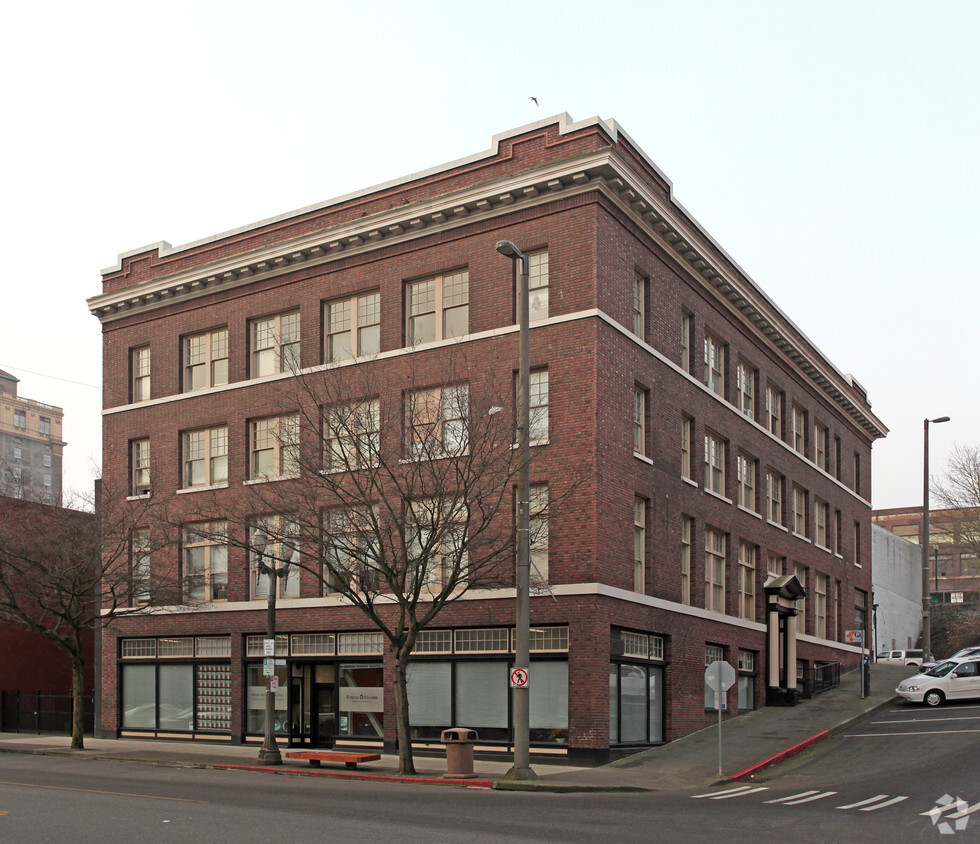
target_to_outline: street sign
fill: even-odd
[[[529,672],[527,668],[521,667],[516,667],[510,670],[510,687],[517,689],[528,688],[529,684]]]
[[[263,658],[263,676],[273,676],[275,673],[274,659],[270,657]]]
[[[847,630],[845,633],[845,642],[849,643],[858,644],[863,642],[863,630]]]
[[[705,682],[712,691],[726,691],[735,683],[736,675],[734,668],[728,662],[716,660],[709,665],[705,670]]]
[[[279,677],[273,674],[270,678],[270,691],[274,693],[278,692],[279,686]]]
[[[275,656],[275,639],[267,638],[263,640],[264,656]]]

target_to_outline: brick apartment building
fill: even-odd
[[[413,370],[435,388],[459,362],[497,388],[510,417],[518,355],[513,264],[495,251],[497,240],[510,239],[531,256],[531,368],[535,417],[532,482],[540,499],[562,500],[534,552],[538,577],[548,583],[531,597],[531,752],[587,763],[679,737],[713,722],[714,700],[705,694],[704,666],[723,658],[739,671],[725,705],[732,714],[795,698],[823,662],[856,666],[861,650],[844,642],[846,630],[867,629],[871,578],[871,445],[886,433],[858,381],[838,371],[672,197],[671,183],[612,120],[571,121],[565,114],[495,137],[489,151],[179,248],[163,243],[123,254],[103,275],[103,292],[88,302],[104,333],[104,479],[169,503],[185,524],[182,547],[171,552],[189,578],[203,570],[184,607],[115,623],[103,640],[103,729],[114,734],[260,741],[265,684],[260,670],[266,605],[242,546],[199,524],[205,499],[234,510],[246,489],[274,482],[283,441],[268,440],[268,424],[282,428],[282,387],[296,372],[332,371]],[[390,745],[396,742],[390,654],[360,614],[303,572],[280,587],[278,725],[289,744]],[[482,750],[508,752],[512,729],[507,670],[513,659],[514,589],[476,588],[441,612],[417,646],[409,682],[414,742],[425,745],[454,723],[478,729]],[[372,704],[356,704],[350,688],[373,689]],[[148,569],[137,535],[133,571]],[[381,405],[405,401],[401,391],[379,395]]]
[[[62,408],[18,396],[18,378],[0,369],[0,495],[58,505],[62,498],[62,467],[64,443],[62,439],[63,412]]]

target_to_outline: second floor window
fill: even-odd
[[[324,358],[326,362],[336,362],[358,357],[378,354],[380,350],[380,293],[376,291],[330,302],[325,305],[324,323],[326,327],[325,350]]]
[[[689,417],[682,417],[681,444],[681,477],[687,479],[692,479],[692,442],[693,420]]]
[[[227,526],[225,522],[211,522],[185,527],[183,534],[184,585],[186,600],[190,603],[205,603],[213,601],[227,600],[228,577],[227,534]]]
[[[150,396],[150,366],[151,358],[149,346],[132,350],[132,399],[134,403],[148,400]]]
[[[409,283],[407,287],[407,342],[412,345],[464,336],[469,332],[468,318],[469,306],[469,286],[468,271],[462,271]]]
[[[149,492],[151,488],[150,469],[150,439],[140,439],[132,442],[132,495],[143,495]]]
[[[151,571],[150,548],[150,537],[148,529],[138,529],[133,532],[131,546],[131,588],[132,602],[135,606],[147,604],[151,596]]]
[[[183,434],[183,488],[228,483],[228,430],[226,425],[215,428],[189,432]]]
[[[297,526],[282,516],[267,516],[256,519],[249,528],[250,546],[249,550],[251,578],[250,599],[269,598],[270,575],[260,570],[259,562],[286,575],[275,577],[276,597],[281,598],[298,597],[300,593],[300,562]]]
[[[346,471],[379,465],[380,441],[380,403],[378,398],[331,406],[325,410],[323,439],[325,448],[324,465],[330,471]]]
[[[297,413],[285,416],[271,417],[252,421],[250,425],[250,475],[251,479],[273,478],[294,475],[298,472],[299,462],[299,417]]]
[[[300,312],[290,312],[251,321],[251,377],[260,377],[283,372],[296,371],[300,366]]]
[[[531,444],[548,442],[549,436],[549,374],[548,369],[530,371],[529,392],[529,405],[530,439]]]
[[[720,613],[725,613],[725,571],[726,537],[724,533],[714,529],[706,529],[705,536],[705,609]]]
[[[691,602],[691,570],[693,525],[695,520],[688,516],[682,516],[680,575],[681,603],[689,606]]]
[[[469,392],[467,384],[459,384],[414,391],[408,394],[406,412],[406,424],[411,455],[422,458],[440,457],[447,454],[456,455],[463,453],[468,447]]]
[[[549,582],[549,521],[548,517],[549,489],[547,484],[535,484],[530,487],[530,579],[532,584],[537,583],[541,584]]]
[[[183,343],[184,367],[184,381],[183,388],[185,392],[193,391],[228,384],[228,332],[226,327],[185,337]]]
[[[645,580],[646,502],[644,498],[634,497],[634,591],[641,594],[645,594]]]

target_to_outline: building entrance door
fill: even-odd
[[[314,684],[312,698],[313,728],[311,742],[314,747],[329,748],[333,746],[334,737],[336,733],[336,701],[335,686],[331,684]]]

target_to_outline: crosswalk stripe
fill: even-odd
[[[695,795],[691,795],[693,799],[705,798],[710,799],[726,799],[730,797],[742,796],[761,791],[767,790],[768,787],[741,786],[721,792],[712,792]]]
[[[784,805],[792,806],[801,804],[811,802],[833,796],[838,793],[835,791],[828,792],[825,792],[813,795],[805,798],[784,803]]]
[[[970,808],[966,801],[958,799],[942,806],[938,805],[927,811],[919,814],[920,816],[933,817],[941,816],[946,812],[954,812],[960,810],[965,810]]]
[[[838,806],[835,808],[843,810],[861,807],[878,801],[889,796],[885,794],[880,794],[862,801],[846,805]]]
[[[885,808],[908,799],[908,796],[898,796],[879,804],[860,809],[860,811],[867,812]]]
[[[765,802],[768,804],[772,804],[781,803],[810,795],[817,794],[817,790],[808,791],[771,800]]]
[[[969,815],[976,811],[980,810],[980,803],[977,803],[953,814],[947,816],[947,819],[958,819]]]

